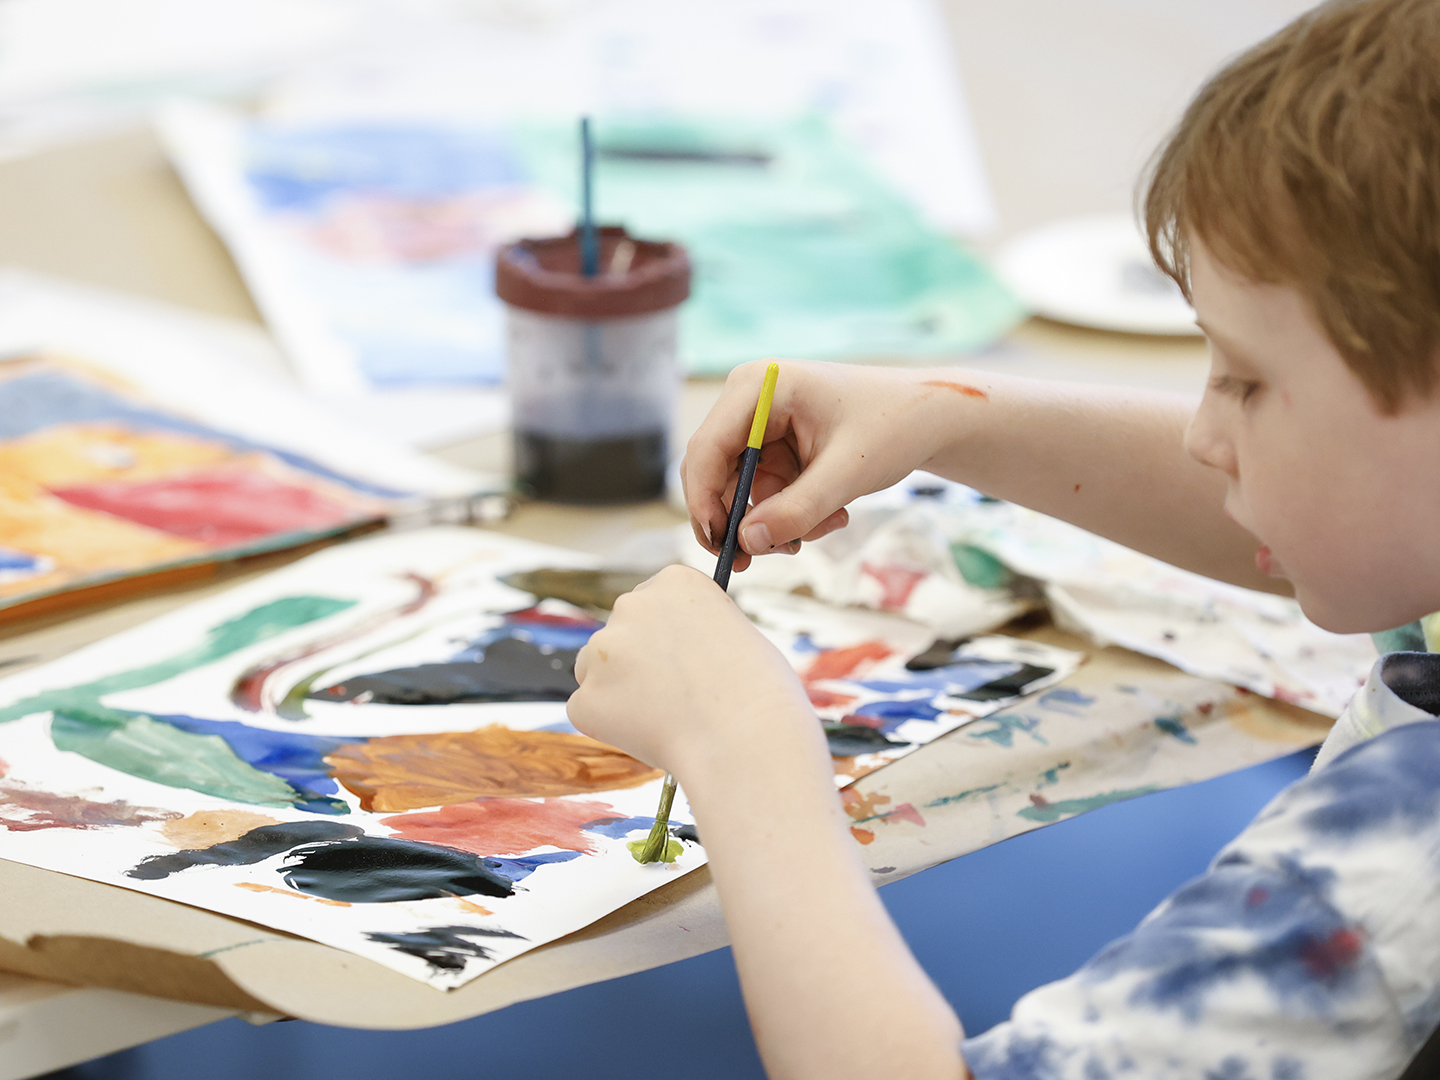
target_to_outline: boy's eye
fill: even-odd
[[[1237,398],[1241,403],[1245,403],[1260,389],[1261,385],[1260,381],[1240,379],[1232,376],[1219,376],[1211,380],[1210,386],[1212,390],[1218,393]]]

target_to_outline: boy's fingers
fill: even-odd
[[[750,554],[760,554],[808,536],[813,531],[824,526],[837,512],[843,512],[845,484],[839,466],[827,466],[822,459],[817,459],[792,483],[779,492],[755,506],[745,518],[740,531],[741,547]]]
[[[833,513],[808,533],[804,535],[801,539],[805,541],[817,540],[848,525],[849,521],[848,509],[842,507]]]

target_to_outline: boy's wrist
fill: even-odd
[[[729,717],[713,726],[704,737],[690,739],[673,747],[666,760],[693,807],[697,802],[724,804],[744,797],[743,792],[777,783],[792,784],[805,775],[819,775],[833,784],[831,759],[821,726],[808,703],[784,703],[754,706],[742,717]]]

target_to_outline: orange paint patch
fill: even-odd
[[[923,386],[941,389],[945,389],[959,393],[965,396],[984,400],[988,400],[988,394],[979,388],[965,384],[949,381],[937,380],[923,382]]]
[[[841,792],[843,806],[852,820],[867,820],[882,816],[877,808],[891,802],[890,797],[879,793],[864,794],[851,788]]]
[[[523,854],[544,845],[589,854],[596,852],[594,838],[582,832],[582,826],[601,820],[625,817],[603,802],[554,799],[539,801],[497,798],[446,806],[440,810],[381,819],[399,838],[459,849],[486,856]]]
[[[294,898],[313,901],[331,906],[350,907],[351,903],[311,895],[290,890],[251,882],[235,883],[235,887],[257,893],[272,893]]]
[[[875,838],[875,834],[870,830],[851,826],[850,831],[851,835],[862,845],[867,845],[873,842]]]
[[[460,909],[470,914],[481,916],[488,916],[493,915],[492,911],[457,895],[452,895],[451,900],[458,905]]]
[[[842,707],[850,704],[857,700],[856,696],[836,693],[818,688],[807,687],[807,694],[812,705],[816,708]]]
[[[471,732],[391,736],[343,747],[326,758],[337,779],[359,798],[366,811],[392,812],[469,802],[478,798],[523,798],[586,794],[638,786],[664,774],[607,745],[579,734],[513,730],[494,725]]]
[[[166,841],[182,849],[204,849],[216,844],[237,839],[252,829],[280,823],[278,819],[261,814],[239,810],[197,811],[177,820],[168,821],[159,829]]]
[[[847,678],[855,674],[860,668],[892,656],[893,650],[882,641],[868,641],[851,647],[825,650],[817,655],[802,676],[805,682]]]

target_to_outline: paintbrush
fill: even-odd
[[[747,444],[740,461],[740,472],[730,509],[725,534],[713,579],[723,590],[727,590],[738,545],[739,527],[747,509],[779,372],[778,363],[772,362],[767,369],[755,411]],[[682,849],[682,845],[669,836],[669,815],[676,789],[674,775],[666,774],[654,826],[645,840],[632,842],[627,845],[637,861],[643,864],[658,861],[673,862]]]

